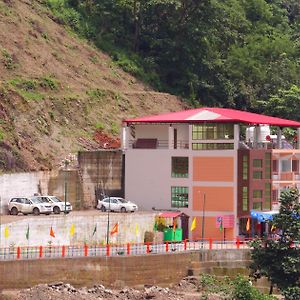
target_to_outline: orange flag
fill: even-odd
[[[176,220],[177,219],[173,219],[173,230],[175,233],[177,225]]]
[[[54,238],[55,238],[55,234],[51,225],[50,232],[50,236]]]
[[[248,218],[247,221],[246,226],[246,230],[247,232],[250,231],[250,218]]]
[[[119,226],[118,221],[114,226],[110,232],[110,235],[112,235],[116,233],[118,233],[118,228],[119,230],[118,226],[118,224]]]

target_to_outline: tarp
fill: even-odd
[[[274,219],[273,218],[274,215],[280,213],[277,211],[265,211],[267,212],[256,211],[252,210],[250,214],[251,216],[251,218],[256,219],[260,222],[270,221]]]

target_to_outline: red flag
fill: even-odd
[[[112,235],[116,233],[118,233],[118,225],[120,224],[116,223],[110,232],[110,235]]]
[[[250,231],[250,218],[248,218],[247,221],[246,226],[246,230],[247,232]]]
[[[55,234],[51,225],[50,232],[50,236],[54,238],[55,238]]]

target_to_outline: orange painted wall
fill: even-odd
[[[203,211],[203,206],[204,192],[205,194],[205,211],[234,211],[234,191],[233,187],[193,187],[193,207],[192,205],[194,211]]]
[[[232,182],[234,178],[234,161],[233,157],[194,157],[193,162],[193,181],[215,181]]]
[[[204,222],[204,239],[208,239],[211,238],[217,240],[223,240],[224,232],[224,228],[221,232],[219,228],[216,228],[216,217],[205,217]],[[196,217],[196,227],[192,232],[192,239],[195,240],[201,240],[202,238],[202,217],[200,216],[201,217]],[[233,234],[233,228],[229,228],[225,230],[225,239],[228,240],[232,240],[234,239]]]

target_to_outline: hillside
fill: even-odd
[[[108,56],[78,37],[60,23],[40,1],[22,0],[0,0],[0,170],[9,171],[54,169],[65,156],[70,153],[75,153],[79,150],[98,147],[94,140],[96,130],[98,140],[102,141],[103,133],[107,134],[106,140],[112,138],[113,142],[117,143],[122,119],[135,116],[158,113],[182,109],[183,105],[179,99],[169,94],[155,92],[128,74],[119,69]]]

